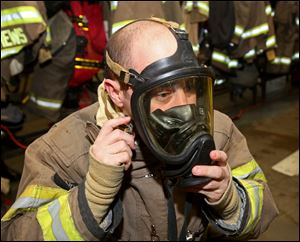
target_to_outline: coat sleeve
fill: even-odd
[[[228,163],[231,168],[233,182],[240,196],[242,203],[239,220],[235,225],[229,224],[213,216],[209,216],[215,225],[217,225],[217,230],[221,231],[220,236],[224,237],[224,235],[235,239],[251,239],[256,238],[267,229],[271,222],[278,214],[278,210],[269,188],[268,183],[263,171],[253,157],[250,152],[245,138],[233,123],[230,118],[223,114],[217,112],[215,126],[215,132],[216,148],[222,150],[227,153],[228,159]]]
[[[121,207],[120,202],[113,202],[111,208],[100,225],[96,221],[89,207],[85,196],[84,187],[85,176],[88,168],[88,150],[89,142],[82,142],[84,136],[80,133],[85,131],[77,127],[75,136],[69,137],[71,129],[67,126],[62,126],[62,128],[56,127],[51,130],[45,135],[33,142],[26,150],[24,166],[16,201],[1,219],[1,239],[4,240],[72,240],[102,240],[111,234],[120,221]],[[66,142],[66,138],[73,141],[71,145]]]

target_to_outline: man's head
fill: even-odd
[[[113,35],[109,41],[107,47],[108,54],[112,60],[128,70],[133,69],[140,73],[145,67],[158,60],[173,55],[177,48],[177,43],[175,38],[170,31],[165,25],[153,21],[141,20],[128,25]],[[108,70],[104,84],[109,95],[113,102],[127,115],[131,115],[130,101],[133,89],[130,86],[115,80],[120,79],[110,70]]]

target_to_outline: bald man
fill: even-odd
[[[1,235],[2,240],[137,240],[141,241],[160,240],[202,240],[211,238],[244,239],[256,238],[267,229],[271,221],[277,216],[278,212],[263,172],[248,150],[246,140],[227,116],[217,111],[212,111],[211,94],[213,77],[206,67],[199,67],[185,32],[176,28],[176,24],[159,19],[152,18],[132,22],[116,32],[108,42],[106,54],[106,75],[98,90],[99,102],[73,114],[57,124],[46,134],[34,141],[26,150],[25,163],[16,201],[11,208],[2,218]]]

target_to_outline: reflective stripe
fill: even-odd
[[[272,11],[272,9],[270,5],[267,5],[265,9],[266,16],[267,15],[271,15]]]
[[[185,30],[186,31],[185,23],[183,23],[179,25],[179,27],[181,30]]]
[[[246,31],[242,34],[242,38],[245,39],[258,36],[258,35],[267,33],[269,31],[269,27],[267,23],[263,24],[262,25]]]
[[[75,61],[81,61],[90,62],[97,63],[101,63],[101,62],[97,60],[87,59],[77,57],[76,56]]]
[[[245,60],[246,59],[250,58],[254,56],[255,56],[256,52],[255,53],[255,49],[253,49],[249,51],[244,55]]]
[[[75,63],[74,68],[77,69],[87,69],[98,70],[98,69],[103,67],[103,63],[101,61],[97,60],[87,59],[76,57],[75,59]]]
[[[52,202],[46,206],[41,207],[38,209],[37,216],[38,221],[42,229],[44,240],[51,240],[66,241],[70,240],[79,241],[83,241],[83,240],[75,226],[74,222],[72,218],[71,210],[69,206],[68,198],[68,194],[67,194],[60,197]]]
[[[286,65],[290,65],[291,63],[291,59],[287,57],[277,57],[270,63],[275,64],[279,64],[279,65],[281,64]]]
[[[215,61],[220,62],[228,66],[228,68],[234,68],[238,67],[238,61],[234,59],[231,59],[227,56],[219,52],[213,51],[212,58]]]
[[[295,53],[292,57],[292,60],[298,60],[299,58],[299,52]]]
[[[113,24],[112,27],[112,34],[114,33],[121,28],[126,25],[130,23],[131,22],[135,21],[133,20],[127,20],[119,22]]]
[[[234,30],[234,34],[238,36],[239,37],[243,34],[244,28],[238,25],[236,25]]]
[[[220,85],[226,82],[226,80],[224,79],[215,79],[215,85]]]
[[[62,189],[55,188],[49,187],[45,187],[37,185],[29,185],[14,203],[4,216],[3,216],[1,220],[5,221],[9,220],[17,214],[23,211],[30,211],[34,210],[38,207],[66,193],[66,191]]]
[[[2,59],[15,54],[19,53],[26,45],[21,45],[23,46],[18,46],[10,48],[2,49],[1,50],[1,61]]]
[[[24,24],[40,23],[46,26],[46,24],[40,13],[35,7],[31,6],[19,6],[21,7],[17,7],[1,10],[1,28],[15,25]]]
[[[51,216],[52,220],[52,225],[51,227],[54,235],[57,240],[62,241],[68,241],[70,240],[65,232],[61,223],[60,212],[60,204],[58,200],[56,200],[48,207],[48,211]]]
[[[295,21],[297,26],[299,27],[299,17],[296,17]]]
[[[208,2],[206,1],[197,1],[197,7],[202,10],[203,10],[203,11],[208,17],[209,13],[209,9]]]
[[[46,45],[50,45],[51,43],[51,33],[50,28],[51,27],[47,26],[46,33],[46,37],[45,42],[46,40]]]
[[[22,208],[27,208],[29,207],[36,208],[52,200],[51,198],[49,199],[41,199],[29,197],[20,197],[20,198],[15,201],[15,202],[11,207],[15,209]]]
[[[274,17],[275,15],[275,13],[272,9],[271,16]]]
[[[185,10],[190,11],[192,10],[193,6],[193,1],[186,1],[186,3],[184,7]]]
[[[193,51],[197,53],[199,50],[199,44],[196,44],[192,46],[193,50]]]
[[[74,68],[77,69],[84,69],[93,70],[97,70],[100,68],[98,67],[94,67],[86,66],[74,65]]]
[[[226,56],[224,54],[214,51],[212,55],[212,59],[215,60],[216,60],[223,63],[227,64],[226,60]]]
[[[38,97],[37,97],[33,94],[30,95],[30,100],[35,103],[42,108],[50,109],[51,110],[55,110],[60,109],[62,105],[62,101],[60,100],[54,100]]]
[[[276,42],[276,40],[275,35],[270,36],[267,40],[266,43],[267,48],[269,48],[273,46],[275,46]]]
[[[238,66],[238,61],[236,60],[231,59],[230,61],[229,59],[228,66],[230,68],[237,68]]]
[[[256,225],[260,219],[263,202],[263,186],[257,181],[260,180],[267,183],[267,180],[261,169],[254,159],[245,164],[236,168],[232,169],[232,175],[237,178],[238,178],[246,190],[250,201],[251,210],[249,219],[247,224],[243,233],[246,233],[252,230]]]
[[[259,183],[254,181],[246,180],[239,180],[246,190],[250,201],[250,206],[251,210],[250,212],[248,221],[243,232],[241,233],[245,234],[253,230],[253,229],[257,224],[261,218],[261,214],[263,203],[263,186]]]
[[[237,178],[240,179],[252,179],[261,180],[265,182],[267,181],[265,176],[264,176],[263,172],[255,160],[254,159],[250,161],[243,165],[233,169],[232,171],[232,175]]]
[[[111,10],[114,11],[116,10],[118,5],[118,1],[110,1],[111,5]]]

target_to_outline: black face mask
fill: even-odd
[[[195,104],[185,105],[174,107],[165,111],[158,109],[151,113],[150,118],[150,124],[155,131],[155,135],[161,147],[169,154],[177,154],[183,152],[185,153],[186,145],[189,144],[194,148],[190,151],[190,155],[185,158],[179,165],[169,160],[164,160],[164,172],[167,177],[179,177],[179,186],[185,187],[188,186],[197,185],[209,181],[209,178],[201,177],[196,177],[191,174],[192,167],[196,165],[207,165],[211,163],[209,152],[214,149],[215,149],[214,142],[209,132],[204,116],[199,113],[202,113],[201,108],[197,108]]]
[[[155,134],[159,143],[168,153],[172,154],[176,154],[182,152],[186,145],[190,140],[194,138],[195,134],[199,135],[208,134],[208,128],[204,122],[198,121],[202,118],[195,104],[191,105],[185,105],[174,107],[168,110],[164,111],[159,109],[155,110],[150,116],[150,123],[153,128],[156,132]]]

